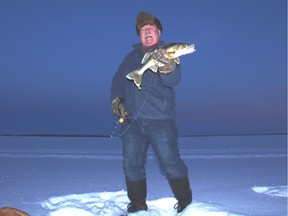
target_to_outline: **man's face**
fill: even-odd
[[[160,39],[161,31],[154,25],[147,24],[142,27],[139,34],[140,39],[143,46],[144,47],[149,47],[154,45],[154,44],[158,43]]]

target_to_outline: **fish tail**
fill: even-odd
[[[131,80],[133,80],[135,84],[138,88],[138,89],[142,88],[140,87],[142,80],[143,74],[139,74],[139,70],[135,70],[135,71],[130,72],[126,77]]]

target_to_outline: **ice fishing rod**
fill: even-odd
[[[152,76],[150,80],[147,92],[144,100],[139,110],[136,114],[134,118],[132,119],[134,120],[125,119],[122,117],[119,118],[117,122],[116,120],[116,125],[112,131],[111,135],[109,136],[112,137],[120,137],[124,135],[131,126],[133,123],[138,117],[143,108],[146,103],[151,87],[152,81],[154,78],[154,76]],[[121,125],[126,123],[130,123],[129,124],[125,130],[120,134],[116,136],[114,136],[115,132],[118,127],[119,123]]]

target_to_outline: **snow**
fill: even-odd
[[[281,186],[261,187],[262,186],[258,187],[256,186],[252,188],[252,190],[258,193],[260,193],[268,195],[278,197],[276,196],[281,197],[287,197],[287,185],[283,185],[285,186]]]
[[[0,138],[0,207],[9,206],[21,209],[29,213],[33,216],[93,216],[97,215],[118,216],[124,213],[128,202],[122,168],[121,143],[119,138],[36,137],[1,137]],[[193,202],[180,216],[196,215],[229,216],[243,215],[262,216],[282,216],[287,215],[287,148],[285,135],[263,135],[259,136],[179,137],[179,144],[182,157],[189,169],[189,176],[193,192]],[[157,162],[154,158],[153,152],[149,150],[146,167],[147,173],[148,197],[147,195],[148,212],[142,211],[131,215],[139,216],[143,215],[164,216],[176,215],[176,211],[173,207],[177,201],[174,198],[166,180],[159,171]]]
[[[85,194],[74,194],[50,198],[42,203],[43,208],[51,210],[50,216],[77,216],[81,215],[86,216],[100,215],[111,216],[118,216],[125,213],[125,209],[129,201],[126,194],[126,191],[120,191],[116,192],[89,193]],[[135,213],[131,215],[169,215],[174,215],[177,213],[173,209],[174,204],[177,202],[174,198],[164,198],[147,202],[149,209],[147,212]],[[196,202],[185,210],[181,215],[184,216],[192,215],[203,216],[234,216],[239,215],[229,212],[225,212],[218,209],[212,205]],[[287,186],[278,186],[273,187],[253,187],[252,190],[258,193],[268,194],[272,196],[287,197]]]
[[[53,197],[42,203],[43,208],[51,210],[50,216],[77,216],[81,215],[86,216],[100,215],[111,216],[118,216],[125,213],[125,209],[129,201],[126,194],[126,191],[121,191],[117,192],[105,192],[99,193],[77,194],[73,194],[60,197]],[[165,216],[170,215],[176,215],[176,211],[173,207],[177,201],[173,198],[164,198],[156,200],[146,202],[149,208],[147,212],[144,211],[135,213],[129,215],[154,215],[156,216],[161,215]],[[184,216],[193,215],[201,216],[210,215],[220,216],[237,215],[226,212],[221,211],[211,205],[202,203],[195,203],[189,207],[180,215]]]

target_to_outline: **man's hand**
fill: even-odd
[[[167,53],[165,49],[161,49],[161,48],[156,51],[158,52],[153,53],[153,58],[155,59],[155,63],[159,68],[159,72],[165,74],[167,74],[171,72],[175,69],[176,65],[176,64],[174,60],[175,59],[171,59],[164,56],[167,54]]]
[[[122,98],[118,97],[117,97],[112,100],[112,111],[114,114],[115,115],[120,118],[127,119],[128,112],[125,111],[124,106],[124,100]]]

